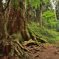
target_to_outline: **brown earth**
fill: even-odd
[[[27,47],[30,51],[30,53],[27,52],[28,55],[30,55],[29,59],[59,59],[59,46],[56,44],[43,44],[39,47],[40,46],[34,46],[34,45]]]
[[[31,52],[26,52],[26,54],[30,57],[26,59],[59,59],[59,42],[58,40],[56,44],[44,43],[43,43],[39,46],[33,45],[29,45],[31,46],[25,47]]]
[[[29,51],[28,53],[26,50],[24,54],[23,57],[17,57],[17,55],[13,57],[15,58],[13,59],[59,59],[59,43],[55,44],[45,43],[43,43],[39,46],[35,45],[31,45],[27,47],[26,45],[26,47]],[[1,59],[6,59],[4,57]]]

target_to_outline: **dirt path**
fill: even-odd
[[[27,47],[26,45],[26,47],[29,51],[30,52],[26,52],[26,50],[24,56],[20,58],[21,57],[14,56],[14,59],[59,59],[59,43],[57,44],[53,44],[45,43],[43,44],[39,45],[41,46],[31,45]],[[2,58],[0,59],[4,59],[6,58]]]
[[[29,55],[29,59],[59,59],[59,45],[57,44],[51,44],[45,43],[47,44],[41,44],[40,48],[39,46],[30,45],[32,46],[26,47],[29,49],[30,53],[26,52],[27,55]]]

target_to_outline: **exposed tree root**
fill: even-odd
[[[14,47],[15,49],[15,50],[20,57],[20,55],[19,51],[20,51],[22,55],[24,53],[22,52],[20,46],[19,48],[17,44],[16,43]],[[17,49],[17,47],[18,47],[18,48]]]
[[[30,51],[26,48],[25,47],[24,45],[23,47],[21,43],[20,43],[18,38],[13,38],[12,36],[8,36],[12,39],[12,46],[13,44],[12,50],[15,49],[14,50],[17,54],[17,55],[21,57],[22,56],[24,51],[28,51],[28,52]],[[13,53],[11,50],[11,55]],[[14,47],[15,48],[13,48],[13,47]]]
[[[33,32],[32,32],[28,29],[30,35],[33,40],[36,41],[37,40],[39,42],[43,43],[47,43],[48,41],[42,38],[42,36]]]
[[[27,46],[31,45],[35,45],[39,46],[40,44],[41,43],[37,41],[33,41],[31,38],[30,40],[24,43],[23,45]]]
[[[22,49],[26,51],[30,51],[29,50],[22,46],[18,41],[14,40],[12,41],[17,44],[18,44],[18,46]]]
[[[30,37],[33,39],[31,40],[36,40],[36,38],[34,34],[28,29],[28,31],[30,35]]]

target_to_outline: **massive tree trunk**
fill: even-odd
[[[5,39],[7,38],[7,33],[5,21],[4,16],[3,9],[2,0],[0,0],[0,39],[6,38]]]
[[[8,40],[6,39],[7,38],[7,34],[6,34],[7,32],[6,32],[6,26],[5,25],[7,24],[5,23],[5,19],[4,19],[4,13],[2,12],[3,11],[2,0],[0,0],[0,39],[2,39],[2,41],[0,40],[0,55],[2,55],[2,56],[7,56],[7,57],[5,57],[1,59],[4,59],[5,58],[5,59],[8,59],[9,56],[8,56],[10,52],[13,52],[14,53],[14,51],[11,51],[12,49],[14,50],[14,47],[18,51],[17,49],[19,48],[15,46],[18,44],[19,45],[21,46],[22,49],[24,49],[21,44],[19,43],[19,41],[15,41],[15,42],[18,42],[17,44],[14,45],[12,45],[13,47],[11,47],[11,43],[9,39]],[[28,40],[28,37],[27,37],[26,19],[25,19],[24,15],[26,15],[26,3],[25,6],[24,6],[23,2],[19,1],[19,5],[22,10],[21,12],[19,10],[16,10],[16,9],[11,9],[12,13],[10,12],[9,17],[10,17],[11,21],[10,25],[12,25],[12,29],[11,30],[13,30],[14,25],[16,27],[16,25],[18,26],[18,29],[23,38]],[[17,24],[15,25],[15,18],[17,20]],[[12,43],[14,43],[14,41],[12,40]],[[3,38],[6,40],[3,40]],[[13,57],[11,59],[13,59]],[[23,9],[23,8],[25,8]],[[11,17],[11,16],[13,16]],[[13,13],[14,13],[14,14]],[[16,14],[15,13],[16,13]],[[15,15],[14,14],[15,14]],[[9,36],[10,37],[10,36]],[[3,43],[3,44],[2,44]],[[16,48],[15,47],[16,47]],[[20,48],[20,47],[19,47]]]
[[[15,4],[14,5],[13,9],[12,7],[9,14],[9,23],[8,21],[10,28],[9,29],[9,33],[12,34],[16,31],[15,30],[19,31],[23,38],[23,39],[28,40],[28,37],[26,24],[26,4],[24,4],[24,1],[18,1],[18,5],[17,8]],[[16,7],[17,9],[14,8]],[[19,10],[19,8],[20,8],[20,9]]]
[[[23,1],[19,1],[19,7],[21,8],[21,12],[20,10],[17,10],[17,19],[18,29],[23,38],[23,39],[28,40],[28,35],[27,28],[26,24],[27,26],[26,22],[27,24],[26,17],[26,2],[25,5]]]

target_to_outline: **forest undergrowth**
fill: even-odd
[[[30,24],[30,25],[28,24],[28,30],[30,30],[28,32],[30,31],[30,34],[28,33],[29,34],[29,38],[28,41],[24,41],[24,40],[22,40],[22,37],[21,40],[19,41],[22,45],[25,46],[26,49],[28,49],[28,51],[23,51],[22,59],[26,58],[25,59],[46,59],[47,58],[48,59],[48,58],[57,58],[57,59],[59,58],[58,56],[59,56],[59,52],[58,51],[59,51],[59,33],[50,29],[47,29],[43,27],[42,29],[41,27],[40,28],[38,23],[36,24],[35,22],[32,22],[32,24]],[[18,36],[18,38],[20,37],[17,35],[16,37]],[[49,53],[51,53],[51,55]],[[52,57],[51,55],[53,55]],[[55,57],[57,55],[57,57]],[[32,34],[30,35],[30,34]],[[33,36],[31,37],[31,36]],[[32,38],[32,37],[34,37]],[[33,39],[33,38],[35,38]],[[48,52],[46,53],[46,52]],[[15,35],[14,36],[15,36]],[[57,53],[57,54],[56,54]],[[56,55],[55,54],[56,54]],[[41,57],[40,57],[41,56]]]
[[[49,49],[52,48],[51,46],[56,47],[56,48],[59,48],[59,32],[57,32],[50,29],[47,29],[48,28],[42,27],[42,28],[39,26],[39,23],[35,23],[35,22],[33,22],[30,24],[27,25],[27,29],[28,29],[28,35],[29,35],[29,38],[28,41],[26,41],[22,37],[18,32],[17,33],[15,33],[10,36],[11,39],[10,40],[12,41],[12,50],[11,50],[11,53],[9,55],[12,55],[13,56],[13,55],[18,55],[17,57],[21,59],[21,58],[30,59],[32,58],[32,55],[31,58],[30,58],[30,55],[31,55],[32,48],[33,48],[33,53],[38,51],[36,51],[37,49],[36,50],[34,48],[38,48],[39,50],[38,50],[39,52],[41,51],[39,51],[43,47],[43,51],[44,49],[47,49],[47,51],[48,51],[48,48],[46,48],[50,46],[50,48]],[[34,54],[32,54],[33,56],[35,58]],[[18,57],[18,56],[21,56],[21,57]],[[53,45],[54,43],[55,45]],[[16,52],[14,53],[14,51]],[[43,53],[45,53],[45,51]],[[0,55],[1,57],[2,55]],[[36,54],[37,55],[38,53]],[[19,51],[21,51],[19,52]],[[14,56],[16,58],[16,57]],[[38,57],[38,58],[40,58]],[[52,44],[52,45],[51,44]],[[56,45],[57,44],[57,45]],[[32,46],[33,46],[33,47]],[[32,47],[32,48],[31,47]],[[55,50],[56,50],[56,49]],[[35,51],[34,50],[35,50]],[[48,52],[49,53],[49,52]],[[44,57],[44,56],[43,56]],[[12,57],[11,58],[12,58]]]
[[[39,23],[35,24],[37,23],[33,22],[32,23],[31,25],[28,25],[29,30],[33,33],[35,33],[35,34],[40,36],[40,39],[46,40],[50,43],[58,43],[55,41],[59,40],[59,32],[54,31],[50,29],[48,29],[44,27],[40,28],[42,27],[39,27]]]

